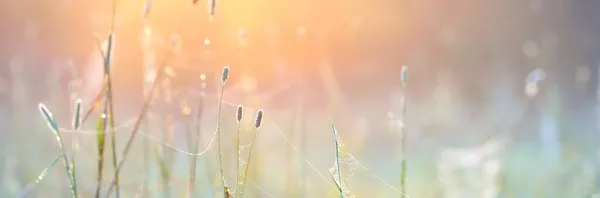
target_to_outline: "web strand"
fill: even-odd
[[[348,166],[348,168],[345,172],[346,177],[340,179],[349,179],[354,173],[356,168],[359,167],[381,183],[390,189],[404,197],[410,198],[410,196],[406,195],[389,183],[387,182],[379,176],[371,172],[371,170],[366,167],[361,163],[351,154],[341,150],[340,153],[340,164],[344,164]],[[264,120],[271,123],[275,130],[286,142],[303,160],[321,179],[331,187],[336,188],[335,184],[318,170],[310,160],[301,154],[299,150],[283,132],[277,124],[272,120],[267,118]],[[201,156],[207,153],[212,146],[216,137],[216,131],[214,132],[210,141],[202,151],[198,153],[194,153],[187,151],[187,150],[162,141],[148,133],[143,131],[139,131],[139,134],[158,144],[162,145],[179,153],[190,156]],[[61,128],[61,132],[83,134],[90,135],[97,134],[97,131],[89,130],[73,130]],[[133,118],[117,126],[116,129],[123,129],[131,126],[135,120],[135,118]],[[268,197],[274,197],[251,181],[249,182]],[[223,101],[223,103],[232,107],[237,107],[237,104],[227,101]],[[244,108],[253,111],[257,111],[259,108],[244,106]],[[336,138],[342,146],[341,137],[337,133]]]

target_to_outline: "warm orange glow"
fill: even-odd
[[[151,37],[152,35],[152,30],[149,26],[146,26],[145,30],[144,28],[144,35],[147,37]]]

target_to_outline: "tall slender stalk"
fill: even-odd
[[[82,102],[80,99],[76,99],[75,104],[75,109],[72,121],[72,125],[73,130],[78,131],[79,131],[80,127],[81,118],[81,106]],[[70,164],[72,172],[71,175],[72,178],[76,178],[76,173],[75,158],[79,145],[77,138],[77,134],[75,134],[72,141],[72,146],[73,152],[71,158],[71,162]],[[77,192],[77,187],[75,187],[75,191]]]
[[[172,115],[170,110],[172,103],[171,105],[170,79],[167,79],[164,81],[162,94],[164,101],[163,106],[163,130],[164,128],[163,137],[163,142],[168,142],[173,139],[169,136],[173,134],[172,127]],[[167,152],[169,151],[167,146],[163,145],[162,150],[162,155],[163,171],[162,178],[164,186],[163,193],[164,193],[163,197],[168,198],[171,196],[170,187],[171,170],[173,162],[173,158],[174,156],[172,152]]]
[[[106,104],[108,108],[106,108],[104,113],[108,118],[110,129],[110,136],[112,156],[112,164],[114,171],[115,182],[116,188],[115,194],[117,198],[121,197],[120,196],[119,183],[119,175],[116,170],[118,161],[116,151],[116,135],[114,119],[114,105],[112,85],[111,64],[112,57],[113,53],[114,42],[114,33],[110,33],[108,40],[108,44],[106,53],[106,57],[104,60],[104,74],[106,79],[105,84],[107,92],[106,95]]]
[[[44,104],[40,103],[38,106],[41,114],[44,118],[49,127],[54,133],[57,142],[61,151],[61,153],[67,174],[70,183],[70,187],[71,193],[73,198],[77,198],[78,196],[76,189],[77,187],[76,181],[73,177],[71,166],[69,162],[68,156],[66,151],[64,147],[64,143],[62,137],[59,127],[56,121],[52,116],[52,114],[47,108]]]
[[[236,142],[237,147],[236,154],[236,187],[235,185],[236,196],[238,197],[239,193],[240,175],[240,165],[241,167],[240,160],[241,155],[240,138],[240,131],[241,121],[243,117],[243,107],[244,106],[240,105],[237,108],[236,116],[237,124],[236,131],[237,135]]]
[[[129,137],[128,138],[124,148],[121,155],[122,157],[117,166],[116,173],[118,174],[124,165],[126,161],[128,155],[133,144],[133,142],[139,131],[140,126],[146,115],[150,107],[150,104],[153,98],[155,90],[159,83],[163,78],[165,74],[166,63],[171,54],[172,53],[167,53],[164,57],[159,65],[156,76],[149,89],[146,96],[144,98],[140,112],[137,116],[136,122],[134,123],[133,128]],[[108,193],[106,198],[108,198],[110,194],[114,189],[116,182],[116,177],[111,183],[107,191]],[[177,33],[182,28],[184,23],[182,22],[178,28]]]
[[[222,107],[224,92],[225,86],[227,81],[229,77],[229,71],[230,71],[229,67],[224,67],[222,71],[221,85],[221,89],[219,103],[218,107],[217,128],[217,144],[218,150],[219,166],[219,170],[224,191],[225,196],[229,196],[228,189],[226,185],[225,179],[223,171],[222,159],[221,142],[221,121]]]
[[[256,135],[258,132],[262,122],[263,116],[263,111],[262,109],[257,112],[255,122],[255,129],[252,140],[250,144],[250,148],[249,153],[247,160],[246,168],[245,168],[243,176],[242,181],[240,184],[240,189],[241,187],[240,193],[239,191],[240,195],[238,198],[243,198],[244,196],[244,191],[247,178],[248,172],[250,166],[250,162],[254,146],[255,145]]]
[[[59,155],[37,176],[35,181],[31,183],[30,183],[19,193],[18,198],[25,198],[29,193],[32,189],[34,189],[38,183],[42,181],[47,174],[50,169],[54,167],[59,160],[64,156],[60,155]]]
[[[196,112],[196,124],[195,135],[191,140],[191,151],[193,152],[197,152],[199,148],[200,135],[201,127],[201,123],[204,106],[204,96],[201,96],[198,105]],[[196,173],[197,156],[191,156],[190,174],[188,190],[188,198],[189,198],[193,197],[194,193],[194,189]]]
[[[192,131],[192,119],[191,119],[189,114],[184,113],[185,121],[185,126],[186,138],[188,146],[188,149],[192,152],[196,152],[194,149],[194,145],[196,140],[195,136]],[[189,167],[190,171],[188,185],[187,194],[186,198],[190,198],[193,196],[194,192],[193,193],[195,182],[195,160],[194,156],[190,156],[190,165]],[[187,108],[187,106],[183,108]]]
[[[344,194],[343,187],[342,177],[340,165],[339,146],[338,138],[339,140],[339,138],[335,127],[333,123],[333,121],[331,117],[329,117],[329,121],[332,129],[335,148],[336,167],[337,171],[337,181],[335,180],[335,176],[333,177],[336,184],[341,197],[344,198]]]
[[[402,125],[400,130],[401,136],[401,152],[402,160],[401,180],[401,184],[400,189],[403,194],[406,194],[407,166],[406,159],[406,143],[407,145],[406,136],[406,118],[405,120],[407,106],[406,103],[407,103],[407,99],[406,95],[407,93],[406,86],[408,79],[408,68],[404,65],[401,70],[402,92],[403,92],[402,97],[402,102],[401,106],[402,110]]]
[[[149,197],[149,192],[150,164],[150,142],[148,139],[144,139],[143,142],[143,148],[144,146],[143,153],[143,160],[144,164],[143,166],[144,176],[144,180],[142,186],[142,190],[141,197]],[[144,121],[143,126],[142,125],[144,131],[148,131],[149,127],[148,128],[149,123],[146,121]]]
[[[107,118],[106,114],[102,114],[97,124],[97,136],[98,160],[97,164],[98,168],[97,173],[97,185],[96,189],[95,198],[99,198],[102,186],[103,175],[104,163],[104,154],[106,145],[106,134],[107,122]],[[107,110],[107,105],[104,105],[105,113]]]

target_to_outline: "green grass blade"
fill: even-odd
[[[98,162],[97,179],[97,186],[95,196],[97,198],[99,198],[102,184],[103,174],[104,155],[105,143],[105,139],[106,125],[107,121],[106,120],[106,116],[103,114],[101,119],[98,120],[97,127],[97,142],[98,154],[97,158]]]
[[[166,160],[164,156],[160,154],[159,150],[156,147],[154,150],[155,157],[159,165],[161,176],[163,184],[163,190],[164,194],[163,197],[167,198],[170,196],[169,187],[169,183],[170,173],[169,168],[165,160]]]
[[[76,187],[76,182],[74,177],[73,179],[73,176],[70,163],[65,149],[63,140],[57,123],[52,116],[52,114],[44,104],[40,103],[39,104],[38,106],[41,114],[50,128],[53,132],[56,138],[58,144],[61,150],[62,155],[65,166],[65,167],[70,184],[71,194],[72,192],[72,197],[77,198],[77,193],[75,189]]]
[[[62,155],[58,155],[46,168],[42,170],[42,171],[38,176],[35,181],[34,181],[30,183],[20,192],[18,197],[21,198],[25,198],[31,190],[35,188],[37,184],[39,184],[44,178],[47,174],[50,169],[52,169],[63,156]]]
[[[338,177],[337,181],[335,180],[335,176],[332,175],[334,180],[334,184],[335,182],[342,198],[344,197],[342,180],[342,176],[340,167],[339,150],[339,144],[338,140],[339,138],[335,126],[331,117],[329,117],[330,126],[331,126],[333,134],[333,138],[335,147],[335,151],[336,165]]]
[[[81,112],[81,107],[82,101],[78,98],[75,102],[75,111],[74,113],[72,122],[73,126],[72,126],[75,131],[79,130],[81,120],[80,116]],[[73,152],[71,157],[71,161],[70,165],[71,165],[72,176],[70,177],[74,178],[74,181],[76,181],[76,171],[75,160],[76,154],[79,144],[77,140],[77,134],[74,134],[72,146]],[[75,182],[75,189],[74,189],[77,193],[77,187]]]

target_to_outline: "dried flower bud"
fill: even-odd
[[[402,66],[401,71],[401,80],[403,85],[407,85],[406,84],[408,80],[408,67],[406,66]]]
[[[243,116],[243,107],[242,105],[238,105],[237,110],[236,118],[239,123],[242,120]]]
[[[229,67],[225,66],[222,71],[222,82],[223,84],[226,83],[226,82],[229,77],[229,71],[230,71]]]
[[[261,109],[257,112],[256,117],[255,124],[255,128],[259,128],[261,125],[263,117],[263,110]]]

